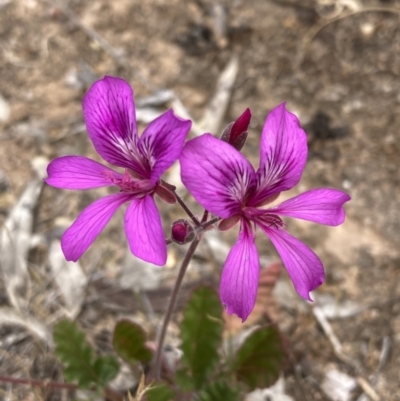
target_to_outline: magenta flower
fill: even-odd
[[[87,189],[108,186],[118,187],[119,192],[104,197],[89,205],[63,235],[61,243],[64,254],[67,260],[77,261],[104,228],[118,208],[125,202],[130,202],[125,214],[125,230],[132,254],[144,260],[159,265],[165,265],[167,256],[166,245],[160,216],[154,200],[155,193],[165,196],[165,189],[160,186],[160,177],[180,156],[187,135],[191,126],[191,122],[177,117],[169,110],[149,124],[140,137],[137,130],[133,92],[128,83],[123,79],[107,76],[93,84],[85,96],[83,102],[83,111],[88,133],[96,150],[105,161],[125,169],[123,175],[95,161],[82,156],[68,156],[57,158],[50,163],[47,170],[48,174],[46,181],[51,186],[68,189]]]
[[[307,246],[286,231],[281,216],[289,216],[331,226],[340,225],[346,217],[342,205],[351,198],[345,193],[334,189],[313,189],[271,208],[264,207],[275,200],[281,192],[293,188],[299,181],[306,163],[307,153],[307,138],[296,116],[285,110],[285,104],[281,104],[269,113],[261,137],[260,166],[257,172],[244,156],[230,145],[208,134],[196,138],[187,142],[180,158],[182,181],[198,202],[213,214],[223,219],[218,227],[224,231],[240,221],[240,231],[238,240],[230,252],[224,265],[220,285],[220,297],[228,313],[237,314],[244,322],[255,305],[258,284],[260,264],[255,242],[255,228],[259,227],[270,239],[280,255],[297,292],[305,299],[310,300],[309,293],[324,282],[324,270],[321,261]]]

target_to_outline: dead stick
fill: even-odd
[[[337,337],[333,331],[332,327],[326,318],[321,308],[317,307],[313,307],[313,313],[324,332],[331,344],[334,350],[335,355],[343,362],[349,366],[356,371],[359,371],[358,366],[343,353],[342,345]],[[367,395],[374,401],[380,401],[380,397],[373,388],[368,381],[361,376],[357,374],[357,381],[360,386]]]
[[[10,376],[0,376],[0,382],[4,382],[8,383],[19,384],[29,385],[37,387],[49,388],[53,388],[73,390],[77,389],[79,387],[75,384],[69,383],[61,383],[48,381],[44,381],[31,379],[26,379],[18,378]]]
[[[10,383],[17,384],[28,385],[36,387],[58,389],[74,390],[78,389],[78,385],[71,383],[62,383],[47,381],[38,380],[32,379],[28,379],[18,378],[10,376],[4,376],[0,375],[0,382]],[[117,391],[109,387],[104,388],[104,393],[107,399],[114,401],[123,401],[123,395]]]
[[[358,376],[360,377],[357,377],[357,381],[360,386],[365,393],[374,401],[380,401],[380,398],[376,392],[369,383],[369,382],[362,377]]]

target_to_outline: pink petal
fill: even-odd
[[[139,140],[138,146],[142,155],[147,159],[151,168],[151,179],[154,183],[158,181],[163,173],[178,159],[182,151],[186,137],[190,130],[191,126],[191,121],[182,119],[176,116],[171,109],[153,121],[147,126]]]
[[[227,143],[208,134],[205,134],[187,142],[182,153],[180,160],[182,181],[189,191],[202,206],[217,216],[224,218],[228,218],[241,212],[241,206],[244,199],[249,190],[255,184],[255,174],[254,169],[244,156]]]
[[[343,208],[343,204],[351,199],[349,195],[339,190],[331,189],[313,189],[288,200],[270,210],[272,212],[280,215],[293,217],[331,226],[336,226],[342,224],[345,218],[345,212]]]
[[[278,192],[290,189],[298,183],[301,177],[307,158],[307,137],[296,116],[285,109],[285,102],[271,111],[267,117],[262,133],[260,157],[260,167],[257,173],[258,188],[255,194],[249,203],[250,206],[256,206],[262,203],[265,199]]]
[[[148,262],[161,266],[165,265],[167,258],[167,249],[160,216],[154,200],[149,194],[142,198],[132,200],[125,214],[125,231],[127,236],[131,251],[135,256]]]
[[[104,228],[118,208],[124,203],[130,199],[132,195],[120,194],[114,194],[102,198],[89,205],[78,217],[72,225],[67,229],[62,238],[61,243],[62,249],[67,260],[76,262],[88,248]]]
[[[260,226],[275,246],[292,281],[297,292],[306,300],[311,300],[309,293],[318,287],[323,283],[325,275],[323,266],[320,260],[314,252],[307,246],[299,240],[292,236],[283,229],[277,229],[269,227]]]
[[[121,78],[107,76],[102,79],[94,83],[85,96],[83,100],[83,111],[88,133],[97,151],[106,161],[115,165],[132,169],[145,177],[146,172],[137,153],[136,145],[138,140],[135,111],[134,105],[133,92],[129,84]]]
[[[47,168],[48,178],[45,179],[46,183],[56,188],[73,189],[88,189],[114,185],[113,178],[118,179],[122,178],[122,175],[103,165],[95,161],[82,156],[65,156],[56,159],[51,162]]]
[[[220,286],[220,293],[221,301],[229,314],[235,314],[245,321],[253,309],[256,301],[260,267],[259,259],[255,243],[255,239],[251,232],[251,228],[243,225],[238,240],[230,252],[223,268]]]

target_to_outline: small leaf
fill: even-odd
[[[205,383],[208,377],[213,371],[219,359],[218,352],[218,348],[221,342],[223,325],[222,316],[222,306],[220,302],[218,294],[212,289],[208,287],[200,287],[192,293],[192,296],[185,308],[183,320],[181,324],[181,330],[183,357],[182,356],[183,369],[188,371],[188,376],[192,378],[193,384],[196,389],[200,389]]]
[[[204,390],[200,391],[199,401],[222,401],[220,400],[229,401],[240,401],[239,393],[230,385],[223,381],[219,381],[209,384]]]
[[[121,320],[115,326],[113,338],[113,346],[118,355],[128,363],[133,366],[138,362],[146,363],[150,362],[152,355],[152,351],[145,346],[146,338],[146,334],[142,328],[142,327],[128,320]]]
[[[97,383],[102,386],[104,386],[108,383],[115,378],[118,373],[119,369],[119,364],[117,359],[112,355],[102,356],[98,357],[93,366],[95,372],[97,376]]]
[[[274,384],[279,377],[280,372],[284,365],[286,358],[285,348],[278,328],[273,326],[268,326],[257,329],[247,337],[234,358],[232,369],[238,380],[243,382],[249,386],[251,390],[258,388],[264,388],[269,387]]]
[[[148,401],[174,401],[176,398],[175,393],[171,388],[166,385],[162,383],[154,383],[150,388],[146,390],[146,394],[147,398]]]
[[[175,375],[175,379],[181,391],[188,392],[192,390],[193,390],[194,386],[192,378],[188,376],[189,373],[186,368],[181,368],[183,369],[178,370]]]
[[[95,372],[93,366],[95,360],[94,351],[87,341],[84,334],[80,331],[76,322],[71,322],[67,320],[62,320],[54,328],[54,340],[56,345],[55,352],[57,356],[65,366],[64,377],[69,381],[77,382],[80,387],[85,388],[96,382],[97,377]]]

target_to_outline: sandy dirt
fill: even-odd
[[[138,0],[71,0],[64,2],[66,9],[49,0],[0,0],[0,222],[4,223],[11,209],[35,174],[30,164],[37,155],[50,159],[67,154],[78,154],[98,159],[82,125],[81,99],[91,83],[106,74],[122,76],[132,84],[138,100],[164,89],[173,90],[195,120],[199,121],[215,91],[218,78],[233,54],[239,57],[239,70],[224,123],[233,122],[248,106],[253,114],[248,140],[242,152],[257,166],[258,144],[266,113],[283,100],[299,117],[309,137],[309,160],[300,184],[285,197],[318,187],[331,187],[346,190],[353,198],[346,206],[347,220],[341,227],[333,228],[292,221],[288,221],[288,229],[314,249],[325,264],[327,281],[316,293],[317,305],[341,305],[350,302],[360,309],[350,317],[332,318],[330,323],[351,363],[340,360],[312,312],[312,308],[294,297],[286,273],[282,274],[283,290],[277,293],[278,320],[291,345],[293,360],[285,375],[288,394],[298,401],[330,400],[322,385],[327,369],[336,369],[355,378],[360,377],[370,380],[381,401],[400,400],[400,171],[400,1],[244,0],[219,1]],[[120,305],[129,304],[133,294],[120,288],[120,277],[135,267],[136,261],[126,261],[126,244],[120,212],[81,260],[82,270],[89,281],[78,320],[100,350],[107,350],[113,323],[118,316],[134,315],[146,325],[146,314],[132,306],[126,310]],[[30,250],[28,260],[29,287],[21,296],[27,301],[19,312],[37,319],[51,333],[52,326],[65,315],[64,301],[52,277],[48,256],[51,243],[86,205],[108,192],[103,189],[83,192],[63,191],[45,186],[35,210],[33,232],[37,240]],[[61,367],[52,354],[51,347],[22,326],[4,323],[0,325],[1,358],[0,374],[61,381]],[[212,255],[205,246],[197,256],[188,281],[195,282],[210,274],[217,282],[224,255]],[[37,390],[0,383],[2,399],[68,399],[66,393]],[[159,277],[152,269],[142,286],[152,288],[155,313],[161,313],[166,299],[166,292],[157,292]],[[163,282],[172,282],[183,250],[172,246]],[[261,255],[268,261],[278,257],[266,239],[260,235],[258,242]],[[6,292],[7,281],[0,279],[0,308],[14,308]],[[178,207],[165,208],[166,232],[171,221],[182,215]],[[358,385],[348,400],[358,400],[364,389]],[[221,236],[224,243],[232,245],[235,237],[232,232]],[[111,48],[89,37],[94,32],[101,36]],[[388,357],[380,364],[384,344],[389,344]],[[225,11],[226,23],[217,18],[219,7]],[[113,298],[104,293],[114,287]]]

